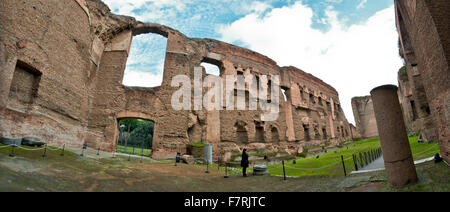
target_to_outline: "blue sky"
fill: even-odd
[[[178,30],[190,37],[220,38],[220,34],[216,30],[217,26],[223,24],[229,24],[258,9],[258,7],[266,12],[271,9],[266,7],[279,8],[292,5],[300,1],[290,0],[262,0],[258,1],[250,0],[181,0],[161,1],[164,3],[154,3],[158,0],[127,0],[105,0],[105,2],[111,9],[114,13],[138,17],[140,21],[160,23]],[[324,13],[327,8],[331,6],[339,13],[338,18],[344,21],[349,25],[363,22],[378,11],[387,8],[393,4],[393,0],[303,0],[302,2],[313,10],[314,14],[312,27],[318,29],[326,31],[330,26],[321,22],[325,15]],[[121,5],[130,5],[132,9],[125,8]],[[158,12],[152,11],[152,9],[158,9]],[[362,5],[361,2],[367,2]]]
[[[257,1],[245,0],[103,0],[114,13],[132,16],[141,21],[163,24],[178,30],[189,37],[210,38],[220,40],[257,51],[274,59],[280,66],[293,65],[320,78],[337,89],[340,95],[340,100],[347,118],[350,122],[354,123],[350,100],[354,96],[368,95],[372,88],[382,84],[397,84],[396,74],[402,63],[398,56],[397,41],[394,18],[393,0],[264,0]],[[161,83],[166,39],[158,35],[149,34],[134,37],[123,83],[127,85],[144,86],[155,86]]]

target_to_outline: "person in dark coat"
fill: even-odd
[[[246,151],[248,150],[244,149],[243,148],[241,163],[242,168],[243,166],[243,176],[246,177],[247,177],[246,171],[247,167],[249,167],[248,153],[247,155]]]

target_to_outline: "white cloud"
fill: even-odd
[[[272,8],[273,7],[269,4],[265,2],[261,2],[257,1],[256,2],[252,2],[251,4],[245,6],[246,10],[249,12],[253,12],[260,13],[264,12],[268,9]]]
[[[122,84],[125,85],[130,86],[151,87],[160,86],[162,82],[163,74],[161,73],[153,73],[138,71],[127,71],[129,72],[125,72],[125,75]]]
[[[358,6],[357,5],[357,9],[359,9],[364,8],[368,0],[362,0]]]
[[[187,0],[102,0],[113,10],[117,10],[117,14],[132,16],[141,21],[145,21],[162,18],[170,18],[175,16],[175,11],[182,11],[186,9]],[[145,12],[139,14],[135,12],[138,10],[145,10]],[[161,10],[168,7],[172,8],[176,10]]]
[[[312,9],[300,3],[297,3],[291,6],[273,9],[262,17],[256,13],[250,14],[228,25],[223,25],[217,29],[225,42],[243,42],[251,49],[266,55],[278,62],[282,66],[293,65],[318,77],[334,87],[339,93],[342,106],[349,122],[354,122],[351,106],[351,97],[369,95],[370,89],[383,84],[397,84],[397,70],[402,64],[401,60],[398,55],[398,49],[397,45],[398,37],[395,27],[393,6],[378,12],[364,23],[348,27],[336,17],[338,13],[331,8],[326,9],[326,22],[331,25],[331,29],[326,32],[311,28],[313,13]]]

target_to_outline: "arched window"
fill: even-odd
[[[167,38],[157,34],[149,33],[134,36],[131,45],[130,52],[128,57],[123,79],[122,84],[128,86],[151,87],[159,86],[162,84],[165,58],[167,43]]]

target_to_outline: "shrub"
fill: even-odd
[[[407,75],[407,68],[408,67],[404,66],[400,68],[398,73],[403,76]]]

